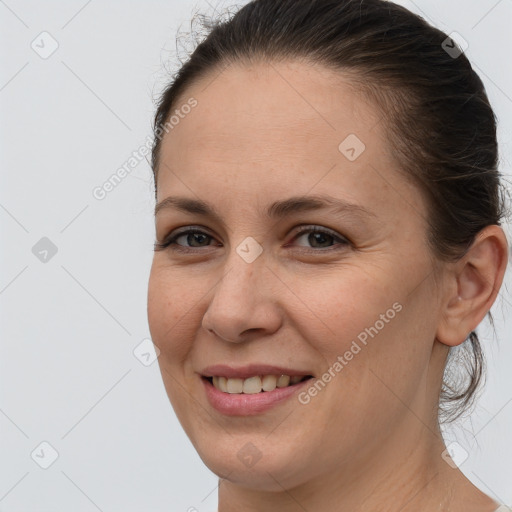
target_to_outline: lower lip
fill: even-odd
[[[262,413],[277,405],[282,403],[288,399],[302,388],[307,385],[311,379],[307,379],[294,385],[276,389],[272,391],[268,391],[252,394],[233,394],[220,391],[207,379],[201,377],[210,404],[218,411],[226,415],[233,416],[248,416]]]

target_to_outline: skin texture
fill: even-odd
[[[156,240],[161,242],[179,227],[194,226],[208,237],[180,237],[177,245],[155,252],[148,289],[148,320],[153,341],[161,351],[158,359],[166,391],[180,422],[205,464],[220,477],[219,511],[418,511],[493,511],[498,505],[442,459],[445,448],[437,423],[438,398],[448,347],[460,344],[491,308],[503,279],[507,258],[507,241],[500,226],[488,226],[462,260],[450,264],[435,262],[426,243],[426,205],[420,191],[397,170],[378,108],[359,97],[343,74],[312,64],[292,61],[233,65],[209,75],[188,88],[176,107],[193,97],[199,104],[163,139],[157,186],[157,203],[172,195],[207,201],[218,211],[222,221],[173,209],[162,209],[156,216]],[[402,307],[306,406],[294,398],[257,416],[223,416],[209,405],[199,375],[206,365],[264,363],[296,368],[320,377],[367,327],[373,326],[396,302]],[[280,219],[269,219],[264,213],[270,203],[300,195],[326,195],[360,205],[372,213],[364,218],[351,211],[339,215],[328,209],[290,214]],[[367,148],[352,162],[337,147],[350,134],[355,134]],[[235,250],[247,236],[257,240],[264,252],[249,264]],[[251,468],[243,464],[237,454],[250,441],[262,456]],[[296,234],[300,225],[335,231],[335,237],[315,238],[308,232]],[[171,249],[190,247],[189,253]]]

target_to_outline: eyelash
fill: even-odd
[[[214,237],[195,227],[189,227],[176,233],[172,236],[167,238],[161,242],[155,242],[154,247],[155,252],[167,249],[180,252],[187,253],[195,252],[202,249],[201,247],[195,248],[177,245],[176,240],[182,236],[190,234],[201,234],[211,238]],[[294,235],[294,240],[302,235],[306,233],[319,233],[327,235],[338,241],[340,246],[346,246],[351,243],[345,238],[338,235],[334,232],[325,228],[320,228],[311,225],[304,227]],[[331,247],[318,249],[310,247],[308,251],[319,252],[325,252],[338,249],[336,247],[330,246]]]

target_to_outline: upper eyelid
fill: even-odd
[[[325,233],[337,238],[349,241],[346,237],[338,233],[334,230],[329,228],[317,225],[312,224],[308,225],[302,225],[298,227],[294,234],[294,238],[299,235],[309,232],[318,232]]]
[[[198,233],[205,234],[215,239],[215,235],[211,234],[207,228],[200,226],[190,225],[192,226],[184,226],[180,228],[177,228],[168,234],[163,240],[171,240],[184,235],[192,233]]]

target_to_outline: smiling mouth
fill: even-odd
[[[239,378],[228,378],[221,376],[213,376],[209,377],[203,376],[202,378],[208,381],[219,391],[230,394],[255,394],[273,391],[278,388],[290,387],[312,378],[312,375],[296,376],[280,375],[257,375],[245,379]]]

